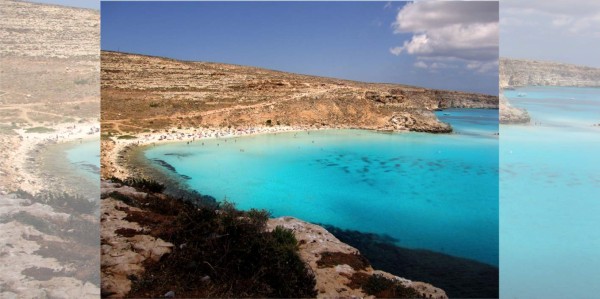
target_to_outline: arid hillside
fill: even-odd
[[[99,41],[100,35],[99,12],[94,10],[8,0],[1,0],[0,5],[0,139],[0,152],[3,156],[0,162],[0,187],[10,190],[18,188],[19,182],[23,182],[24,167],[17,165],[14,156],[19,153],[19,149],[26,151],[16,131],[36,129],[45,130],[63,124],[77,125],[83,122],[97,122],[100,108],[99,79]],[[40,165],[28,160],[32,169],[38,169]]]
[[[524,86],[562,86],[585,87],[600,87],[600,69],[591,67],[581,66],[554,62],[501,58],[499,67],[500,85],[502,89]]]
[[[92,201],[94,190],[88,188],[86,194],[75,195],[70,187],[81,183],[76,180],[68,180],[59,172],[45,168],[40,159],[48,146],[57,142],[61,134],[60,142],[71,139],[84,125],[98,121],[99,105],[99,11],[7,0],[0,0],[0,199],[2,203],[0,210],[0,244],[0,298],[100,298],[100,278],[98,201]],[[73,136],[61,130],[72,127]]]
[[[436,108],[460,107],[475,108],[498,108],[498,97],[478,94],[428,89],[418,87],[392,84],[372,84],[295,74],[243,66],[203,62],[190,62],[150,56],[103,51],[101,57],[102,128],[104,133],[137,133],[156,129],[197,127],[201,126],[228,127],[263,125],[286,125],[342,127],[353,127],[388,130],[405,130],[431,132],[449,132],[449,126],[438,121],[432,112]]]

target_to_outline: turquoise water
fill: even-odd
[[[442,121],[451,124],[455,134],[467,135],[471,135],[479,137],[496,138],[498,137],[493,134],[498,132],[498,110],[488,109],[448,109],[436,112],[437,117]]]
[[[533,125],[501,125],[500,154],[500,282],[501,298],[597,298],[600,288],[600,206],[600,127],[591,126],[600,122],[600,89],[582,88],[528,87],[504,93],[515,106],[526,108],[531,116]]]
[[[256,208],[269,210],[274,217],[287,215],[318,223],[330,224],[341,228],[388,235],[396,239],[399,246],[427,249],[498,265],[498,140],[492,134],[497,131],[497,110],[480,110],[484,117],[477,120],[486,126],[494,126],[485,121],[493,114],[496,128],[485,135],[465,134],[438,135],[419,133],[390,134],[359,130],[332,130],[264,135],[231,139],[207,140],[190,143],[174,143],[149,147],[144,156],[166,172],[163,161],[173,166],[179,176],[186,177],[188,185],[202,193],[235,202],[242,209]],[[471,114],[452,109],[446,120]]]
[[[99,181],[100,169],[100,140],[99,139],[86,140],[79,143],[74,143],[65,151],[68,161],[75,166],[75,170],[86,179],[97,183]]]

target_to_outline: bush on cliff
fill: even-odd
[[[165,186],[161,183],[151,179],[141,178],[135,178],[129,177],[124,180],[114,177],[109,179],[114,182],[118,183],[132,187],[148,192],[157,193],[163,192],[165,190]]]
[[[292,232],[281,227],[269,232],[265,231],[269,213],[263,210],[239,211],[233,204],[226,202],[213,206],[200,206],[193,203],[161,194],[150,194],[143,198],[130,198],[129,202],[146,209],[144,213],[129,211],[126,219],[137,222],[149,228],[151,234],[175,245],[173,251],[158,262],[145,264],[146,272],[140,277],[131,277],[133,284],[129,297],[159,297],[173,290],[178,297],[316,297],[314,275],[299,257],[297,250],[297,241]],[[154,203],[161,200],[160,205]]]

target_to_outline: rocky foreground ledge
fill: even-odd
[[[318,297],[328,298],[341,297],[347,298],[352,297],[367,297],[372,296],[357,286],[357,281],[374,275],[384,277],[390,280],[398,282],[407,287],[412,288],[425,298],[447,298],[446,293],[442,290],[426,283],[413,281],[382,271],[373,269],[368,262],[357,249],[340,241],[323,227],[291,217],[270,218],[267,224],[268,230],[272,230],[279,226],[292,230],[300,244],[299,251],[302,260],[306,262],[315,273],[316,287],[319,293]]]
[[[178,227],[187,212],[175,213],[170,209],[189,208],[180,200],[176,200],[165,195],[109,181],[103,181],[101,185],[102,194],[101,213],[102,296],[111,298],[132,297],[191,297],[214,294],[247,297],[250,293],[224,293],[220,291],[224,268],[209,260],[197,260],[181,253],[192,248],[210,248],[197,243],[224,242],[236,250],[246,250],[226,240],[231,237],[217,230],[198,240],[199,231],[189,231],[193,226],[188,224],[195,219],[184,220],[189,226],[181,232],[190,234],[197,239],[176,237]],[[340,241],[324,228],[290,217],[269,219],[261,226],[264,233],[285,236],[285,232],[292,232],[294,237],[294,249],[302,262],[300,266],[312,283],[307,284],[293,277],[282,282],[286,288],[293,284],[295,289],[301,291],[294,297],[353,297],[448,298],[444,291],[427,283],[410,281],[372,268],[366,258],[356,249]],[[169,278],[160,277],[164,272],[179,276],[181,272],[190,272],[182,280],[194,282],[193,286],[166,282]],[[252,282],[257,286],[247,285],[248,289],[265,289],[268,294],[275,294],[257,278],[253,280],[237,280],[237,286]],[[210,214],[204,214],[207,218],[224,216],[219,223],[232,221],[225,215],[232,212],[231,208],[217,208]],[[235,218],[245,227],[244,221],[253,222],[253,211]],[[190,259],[182,263],[176,274],[172,274],[173,264],[179,265],[182,260]],[[288,278],[288,273],[281,272],[278,276]],[[289,263],[293,264],[293,259],[289,259],[284,267]]]

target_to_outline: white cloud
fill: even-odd
[[[506,26],[509,31],[514,27],[520,27],[528,25],[542,30],[551,31],[555,34],[574,34],[586,36],[600,37],[600,1],[579,0],[561,1],[551,1],[531,0],[527,1],[507,0],[501,2],[502,14],[502,27]],[[513,22],[513,20],[527,20],[527,23],[519,22]]]
[[[414,66],[418,68],[424,68],[424,69],[428,68],[428,66],[425,62],[421,61],[416,61],[418,62],[415,62]]]
[[[435,58],[439,59],[450,58],[455,62],[460,61],[466,66],[470,62],[476,63],[481,66],[489,65],[498,59],[499,32],[498,2],[457,2],[418,2],[406,4],[398,13],[395,21],[392,25],[395,33],[412,33],[410,40],[405,40],[402,45],[391,48],[390,52],[395,55],[409,54],[417,56],[418,61],[428,58]],[[428,65],[429,69],[435,68],[439,69],[449,66],[437,63]],[[489,71],[493,68],[484,68]],[[478,72],[483,68],[477,68]],[[466,68],[472,70],[475,68]]]

